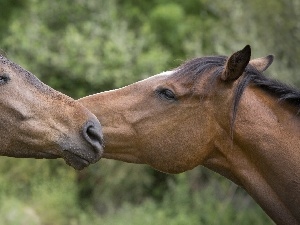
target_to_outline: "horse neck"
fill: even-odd
[[[300,224],[300,151],[298,145],[300,138],[300,119],[296,115],[297,111],[291,106],[286,103],[279,103],[277,99],[258,89],[249,87],[245,91],[241,100],[238,110],[234,128],[233,141],[228,126],[228,122],[224,123],[220,133],[223,133],[221,138],[216,141],[216,150],[214,154],[204,165],[218,172],[244,187],[247,191],[260,205],[273,220],[279,224]],[[224,127],[226,123],[227,128]]]

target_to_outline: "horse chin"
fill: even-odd
[[[154,169],[164,173],[171,174],[178,174],[184,172],[193,168],[195,168],[188,165],[184,165],[180,163],[169,163],[173,161],[171,160],[170,162],[155,160],[156,161],[151,160],[153,161],[147,161],[146,165],[147,164],[153,168]]]
[[[22,155],[22,154],[13,157],[27,158],[46,159],[52,159],[63,158],[68,165],[72,167],[76,170],[81,170],[88,166],[92,163],[94,163],[95,162],[91,162],[87,159],[84,159],[84,158],[78,155],[72,153],[67,150],[64,150],[62,154],[60,155],[53,154],[44,152],[42,152],[31,154]]]
[[[85,159],[78,155],[72,153],[67,150],[64,150],[62,155],[65,161],[68,165],[72,167],[76,170],[81,170],[90,165],[93,162],[90,162],[86,159]]]
[[[41,153],[34,157],[34,158],[39,159],[54,159],[61,158],[61,156],[54,154],[43,152],[41,152]]]
[[[186,171],[186,170],[179,168],[171,168],[173,167],[165,168],[150,165],[152,168],[161,172],[168,174],[178,174]]]
[[[103,152],[103,146],[100,144],[95,147],[90,145],[86,143],[82,143],[81,145],[78,145],[78,143],[72,143],[70,140],[66,139],[60,142],[60,149],[59,153],[61,157],[65,160],[66,164],[67,164],[77,170],[81,170],[90,165],[91,164],[95,163],[99,160],[101,159]]]
[[[130,155],[125,153],[121,154],[123,153],[108,153],[104,151],[103,155],[102,156],[103,158],[117,160],[130,163],[141,164],[147,164],[144,162],[139,158],[132,155]]]

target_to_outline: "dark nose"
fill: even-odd
[[[101,154],[102,156],[103,146],[104,148],[103,139],[103,135],[101,126],[99,122],[93,121],[89,121],[84,125],[83,130],[83,135],[85,139],[93,148],[96,154]]]

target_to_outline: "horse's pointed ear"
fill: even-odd
[[[266,70],[272,63],[274,59],[274,55],[269,55],[265,57],[264,57],[251,60],[249,63],[250,64],[255,67],[258,71],[262,72]]]
[[[227,61],[223,72],[221,75],[221,79],[225,81],[230,81],[238,79],[243,73],[250,60],[251,54],[251,47],[248,45],[247,45],[241,50],[236,52],[229,57]]]

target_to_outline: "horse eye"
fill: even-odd
[[[175,95],[174,92],[169,89],[163,88],[164,89],[159,89],[157,92],[160,98],[163,98],[169,100],[177,100]]]
[[[6,84],[10,79],[9,75],[7,74],[1,74],[0,77],[0,85]]]

